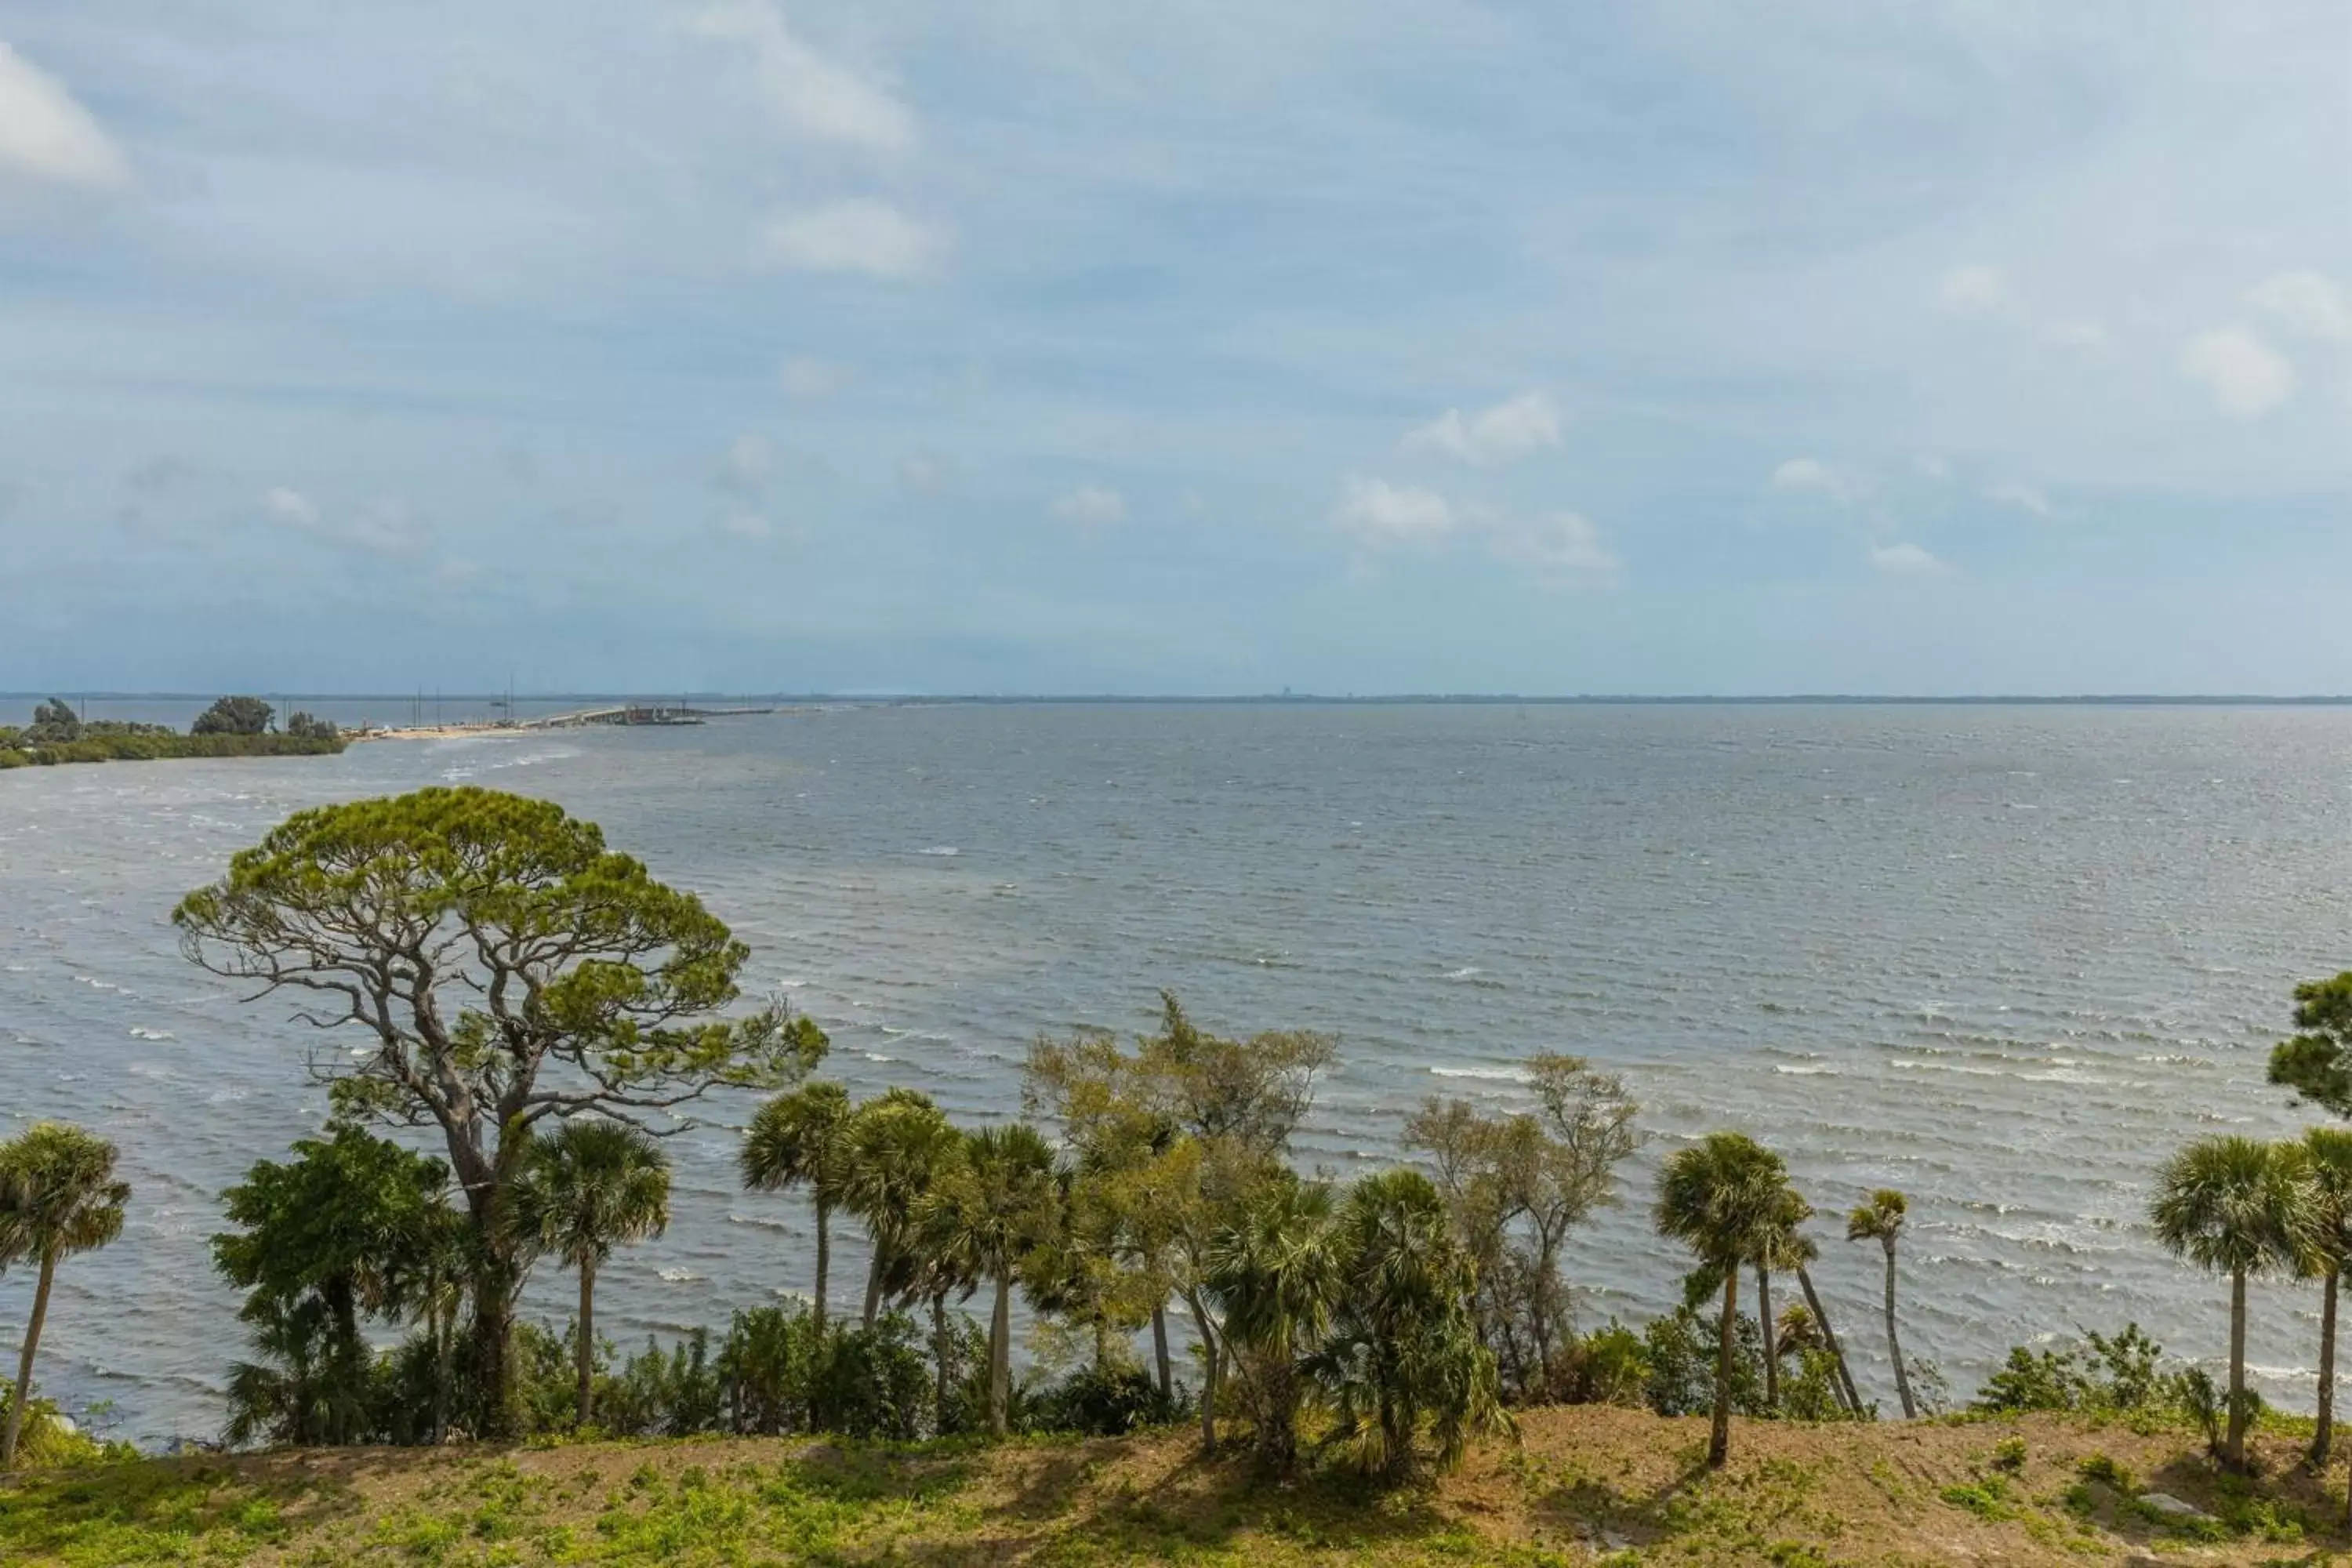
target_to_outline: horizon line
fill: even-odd
[[[804,692],[649,688],[626,690],[434,692],[435,703],[524,701],[534,703],[623,700],[755,700],[779,703],[857,705],[1389,705],[1722,706],[2231,706],[2304,707],[2352,706],[2352,694],[2295,694],[2189,692],[1977,693],[1948,694],[1834,692],[1743,693],[1292,692],[1133,694],[1112,692],[932,692],[914,691]],[[71,697],[76,701],[211,701],[220,692],[45,689],[0,692],[0,701]],[[415,702],[427,695],[421,692],[257,690],[251,694],[277,700]]]

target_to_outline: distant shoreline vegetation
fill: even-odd
[[[282,729],[276,726],[274,708],[256,697],[234,696],[218,699],[184,734],[163,725],[116,721],[84,721],[68,703],[55,698],[37,705],[30,723],[21,727],[0,725],[0,770],[65,763],[254,756],[333,754],[345,750],[346,738],[335,724],[300,711],[289,714]]]

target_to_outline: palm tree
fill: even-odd
[[[1661,1173],[1653,1219],[1659,1233],[1685,1243],[1704,1269],[1720,1272],[1724,1289],[1708,1466],[1720,1468],[1727,1458],[1739,1271],[1769,1242],[1786,1210],[1787,1173],[1781,1158],[1743,1134],[1719,1131],[1670,1157]]]
[[[739,1161],[746,1188],[772,1191],[807,1185],[814,1207],[817,1247],[813,1313],[819,1328],[825,1321],[830,1258],[829,1218],[840,1200],[847,1166],[840,1137],[853,1112],[847,1093],[839,1084],[814,1081],[763,1104],[750,1124]]]
[[[1810,1265],[1819,1258],[1819,1247],[1810,1236],[1795,1235],[1788,1266],[1796,1275],[1806,1303],[1811,1323],[1832,1359],[1838,1401],[1851,1414],[1860,1417],[1864,1409],[1841,1344],[1810,1276]]]
[[[1296,1413],[1300,1398],[1300,1361],[1328,1330],[1340,1285],[1330,1190],[1320,1183],[1305,1183],[1285,1172],[1257,1194],[1233,1225],[1216,1233],[1208,1248],[1204,1287],[1223,1314],[1224,1337],[1254,1410],[1257,1461],[1271,1472],[1286,1471],[1296,1458]]]
[[[2169,1251],[2209,1271],[2227,1273],[2231,1280],[2228,1423],[2221,1458],[2229,1468],[2244,1468],[2243,1436],[2250,1410],[2243,1384],[2247,1276],[2293,1265],[2312,1249],[2314,1183],[2300,1144],[2274,1145],[2238,1135],[2201,1139],[2184,1147],[2159,1168],[2150,1215],[2158,1238]]]
[[[917,1204],[958,1152],[960,1138],[953,1127],[928,1097],[908,1089],[893,1089],[858,1109],[844,1128],[842,1201],[866,1227],[873,1247],[861,1320],[867,1330],[874,1326],[887,1285],[902,1293],[917,1262],[911,1244]]]
[[[0,1471],[13,1464],[31,1396],[32,1376],[58,1263],[64,1257],[101,1247],[121,1235],[131,1188],[114,1178],[117,1153],[113,1145],[79,1128],[58,1122],[40,1122],[0,1149],[0,1262],[25,1258],[38,1261],[37,1281],[5,1431],[0,1431]]]
[[[2315,1127],[2306,1131],[2303,1144],[2313,1185],[2313,1250],[2306,1266],[2323,1278],[2323,1304],[2315,1431],[2308,1461],[2314,1472],[2325,1468],[2331,1453],[2338,1300],[2341,1272],[2352,1257],[2352,1131]]]
[[[1885,1261],[1884,1312],[1886,1334],[1899,1400],[1906,1419],[1916,1418],[1916,1410],[1899,1344],[1896,1315],[1897,1242],[1907,1215],[1907,1199],[1901,1191],[1883,1188],[1873,1193],[1868,1202],[1850,1211],[1845,1233],[1849,1241],[1877,1240],[1883,1247]]]
[[[989,1421],[992,1434],[1002,1437],[1007,1430],[1010,1398],[1010,1303],[1012,1281],[1030,1253],[1052,1241],[1058,1226],[1058,1194],[1053,1150],[1041,1134],[1025,1123],[982,1129],[965,1137],[964,1155],[918,1204],[919,1221],[957,1269],[994,1284],[994,1300],[990,1332]]]
[[[557,1256],[577,1271],[579,1281],[576,1425],[587,1426],[593,1415],[593,1294],[596,1274],[615,1247],[660,1235],[667,1228],[671,1175],[668,1158],[653,1137],[635,1126],[607,1119],[584,1118],[565,1122],[553,1135],[531,1142],[525,1178],[517,1190],[513,1220],[523,1240],[534,1249]]]
[[[1458,1466],[1473,1430],[1508,1429],[1494,1355],[1479,1341],[1472,1307],[1475,1270],[1450,1228],[1448,1209],[1434,1185],[1420,1172],[1401,1169],[1362,1178],[1349,1191],[1335,1225],[1338,1261],[1332,1335],[1305,1364],[1334,1405],[1338,1420],[1327,1442],[1342,1449],[1357,1470],[1394,1483],[1413,1470],[1415,1436],[1425,1418],[1436,1438],[1440,1468]]]

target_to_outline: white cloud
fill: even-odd
[[[2334,342],[2352,340],[2352,310],[2332,280],[2315,272],[2305,270],[2280,274],[2266,279],[2246,293],[2246,303],[2273,319],[2284,329],[2308,336]]]
[[[2105,328],[2095,321],[2074,320],[2053,322],[2045,330],[2044,334],[2048,341],[2058,345],[2085,352],[2099,352],[2110,347],[2110,339]]]
[[[121,184],[129,177],[126,162],[110,137],[64,86],[0,41],[0,169],[40,183],[102,190]]]
[[[1856,494],[1856,483],[1851,476],[1826,463],[1811,458],[1797,458],[1785,460],[1775,468],[1769,480],[1772,489],[1788,492],[1820,494],[1841,502],[1850,501]]]
[[[714,478],[721,489],[747,500],[757,500],[773,474],[773,458],[768,443],[757,434],[740,434],[721,455]]]
[[[420,548],[425,542],[405,505],[397,501],[383,500],[373,502],[362,509],[341,534],[345,542],[376,552],[389,554],[405,553]]]
[[[297,490],[281,486],[269,489],[262,498],[263,508],[274,518],[281,521],[302,527],[315,526],[320,521],[320,514],[315,503]]]
[[[2060,514],[2043,492],[2032,485],[2013,481],[2004,481],[1988,487],[1983,493],[1986,499],[1997,504],[2016,509],[2045,520],[2053,520]]]
[[[1870,562],[1877,570],[1894,575],[1925,575],[1937,574],[1946,570],[1945,563],[1923,547],[1908,542],[1899,542],[1885,545],[1872,545],[1867,552]]]
[[[2243,421],[2263,417],[2281,406],[2292,396],[2295,381],[2292,366],[2263,341],[2238,328],[2207,331],[2189,341],[2180,361],[2184,374],[2208,389],[2219,411],[2228,417]]]
[[[1622,566],[1619,558],[1607,548],[1600,530],[1590,520],[1576,512],[1557,512],[1519,522],[1497,524],[1489,542],[1494,553],[1501,559],[1531,568],[1540,578],[1558,583],[1600,582],[1613,579]]]
[[[772,536],[773,530],[766,517],[758,512],[747,510],[736,510],[725,514],[718,525],[721,532],[735,538],[750,540],[763,540]]]
[[[945,237],[937,228],[907,216],[887,202],[872,198],[852,198],[771,219],[761,229],[754,250],[764,263],[800,270],[862,273],[881,278],[908,278],[927,270],[945,247]]]
[[[918,453],[908,458],[900,464],[898,478],[902,491],[909,497],[919,499],[935,499],[950,492],[954,487],[954,475],[946,463],[929,453]]]
[[[1127,516],[1127,505],[1119,491],[1104,486],[1088,482],[1055,500],[1050,509],[1052,515],[1059,521],[1081,526],[1110,525],[1123,521]]]
[[[768,0],[726,0],[697,13],[689,26],[699,36],[742,43],[751,54],[758,82],[772,110],[794,132],[814,139],[844,143],[879,153],[900,153],[912,147],[916,140],[916,125],[911,113],[890,94],[809,47],[791,31],[778,7]]]
[[[812,400],[828,397],[846,389],[857,378],[855,367],[813,356],[791,356],[784,361],[779,371],[779,384],[785,395],[797,399]]]
[[[1979,264],[1956,267],[1945,274],[1937,286],[1937,304],[1948,312],[1965,315],[1991,314],[2006,309],[2010,302],[2009,290],[2000,271]]]
[[[1402,440],[1403,449],[1437,451],[1477,466],[1496,466],[1560,444],[1558,410],[1541,391],[1530,391],[1465,417],[1459,410],[1450,408],[1435,421],[1409,432]]]
[[[1372,547],[1430,543],[1454,531],[1463,521],[1444,497],[1424,489],[1393,486],[1382,479],[1350,479],[1332,519],[1335,525]]]

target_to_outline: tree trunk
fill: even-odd
[[[933,1327],[933,1346],[936,1373],[936,1399],[935,1435],[944,1436],[948,1430],[950,1394],[949,1355],[949,1332],[945,1308],[946,1291],[935,1291],[931,1297],[931,1313]]]
[[[35,1297],[20,1354],[19,1369],[5,1432],[0,1432],[0,1471],[5,1471],[14,1465],[28,1407],[36,1355],[51,1292],[57,1258],[54,1251],[45,1250],[41,1257]]]
[[[1007,1435],[1010,1387],[1009,1348],[1010,1275],[1000,1275],[995,1279],[994,1303],[991,1324],[989,1415],[991,1433],[1000,1438]]]
[[[1797,1271],[1801,1289],[1822,1331],[1824,1343],[1832,1355],[1842,1401],[1850,1413],[1860,1417],[1864,1408],[1842,1348],[1811,1279],[1809,1270],[1801,1266]]]
[[[2323,1470],[2330,1458],[2332,1443],[2332,1420],[2335,1387],[2336,1316],[2340,1270],[2331,1266],[2325,1275],[2319,1364],[2317,1380],[2315,1427],[2309,1458],[2310,1468],[2315,1472]]]
[[[1151,1322],[1158,1387],[1163,1400],[1172,1399],[1172,1373],[1164,1301],[1155,1303],[1151,1315]]]
[[[464,1382],[477,1405],[471,1429],[477,1438],[495,1442],[520,1436],[520,1418],[515,1407],[512,1362],[513,1303],[520,1271],[503,1246],[486,1244],[472,1274],[472,1319],[468,1329]]]
[[[453,1297],[446,1306],[434,1309],[436,1370],[435,1400],[433,1417],[433,1440],[436,1446],[446,1443],[449,1434],[449,1398],[452,1389],[452,1367],[455,1355],[458,1303]]]
[[[579,1310],[578,1327],[576,1426],[585,1427],[591,1423],[593,1409],[593,1300],[595,1268],[593,1261],[583,1259],[579,1270]]]
[[[1727,1459],[1732,1378],[1735,1357],[1735,1331],[1738,1268],[1735,1265],[1725,1268],[1724,1298],[1719,1328],[1718,1355],[1707,1464],[1710,1468],[1720,1468]]]
[[[2244,1369],[2246,1315],[2246,1274],[2242,1268],[2232,1273],[2231,1309],[2229,1400],[2224,1451],[2225,1464],[2235,1472],[2244,1470],[2243,1443],[2245,1409],[2244,1392]]]
[[[870,1264],[862,1312],[862,1323],[865,1330],[871,1331],[875,1325],[882,1295],[884,1256],[881,1245],[877,1242]]]
[[[1220,1380],[1220,1358],[1216,1336],[1209,1322],[1203,1304],[1197,1292],[1188,1290],[1186,1298],[1202,1346],[1203,1360],[1203,1385],[1200,1405],[1202,1448],[1203,1454],[1213,1454],[1216,1447],[1216,1406]]]
[[[813,1308],[814,1321],[820,1330],[826,1321],[826,1301],[830,1260],[829,1230],[830,1203],[819,1199],[815,1206],[817,1248]]]
[[[1893,1237],[1888,1237],[1884,1245],[1885,1266],[1884,1307],[1886,1331],[1897,1391],[1906,1419],[1916,1419],[1916,1411],[1899,1345],[1896,1322],[1896,1251]]]
[[[1777,1412],[1780,1403],[1777,1329],[1773,1320],[1769,1287],[1769,1270],[1759,1263],[1757,1267],[1757,1279],[1759,1321],[1766,1374],[1766,1399],[1768,1407]]]

